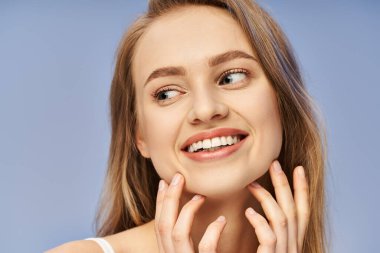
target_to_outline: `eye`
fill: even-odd
[[[242,69],[232,69],[234,70],[229,70],[223,73],[221,77],[218,82],[218,84],[223,85],[225,85],[237,83],[243,80],[247,77],[248,73],[246,70]]]
[[[169,100],[181,94],[181,92],[172,88],[168,87],[157,90],[152,94],[153,98],[158,101],[162,101]]]

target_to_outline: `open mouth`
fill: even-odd
[[[210,152],[225,148],[231,146],[238,144],[240,142],[247,137],[247,135],[239,134],[235,135],[230,135],[226,136],[214,137],[210,139],[204,139],[193,143],[187,146],[183,149],[183,151],[191,153],[208,152]]]

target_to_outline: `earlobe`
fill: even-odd
[[[149,155],[148,149],[146,143],[143,138],[139,131],[135,138],[137,147],[141,155],[146,158],[150,158],[150,153]]]

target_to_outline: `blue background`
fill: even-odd
[[[0,238],[1,252],[40,252],[67,241],[94,236],[93,220],[105,173],[110,135],[108,112],[108,96],[113,70],[115,52],[120,39],[130,22],[146,9],[146,1],[47,1],[0,0]],[[328,130],[330,166],[327,171],[329,220],[331,252],[376,252],[378,248],[375,238],[380,227],[378,190],[380,175],[377,159],[380,153],[378,146],[380,142],[379,95],[380,52],[379,48],[380,30],[380,1],[361,0],[353,1],[271,1],[260,2],[281,24],[293,45],[299,59],[311,94],[317,102],[325,117]]]

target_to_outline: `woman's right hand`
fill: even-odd
[[[184,184],[184,177],[178,173],[173,177],[171,184],[167,185],[164,180],[160,181],[157,197],[155,220],[155,231],[159,247],[159,253],[191,253],[195,252],[193,242],[190,235],[191,228],[195,214],[204,202],[205,198],[199,195],[195,195],[192,200],[185,204],[179,214],[179,203]],[[206,253],[217,252],[218,240],[226,224],[225,216],[221,216],[208,226],[198,246],[199,253]]]

